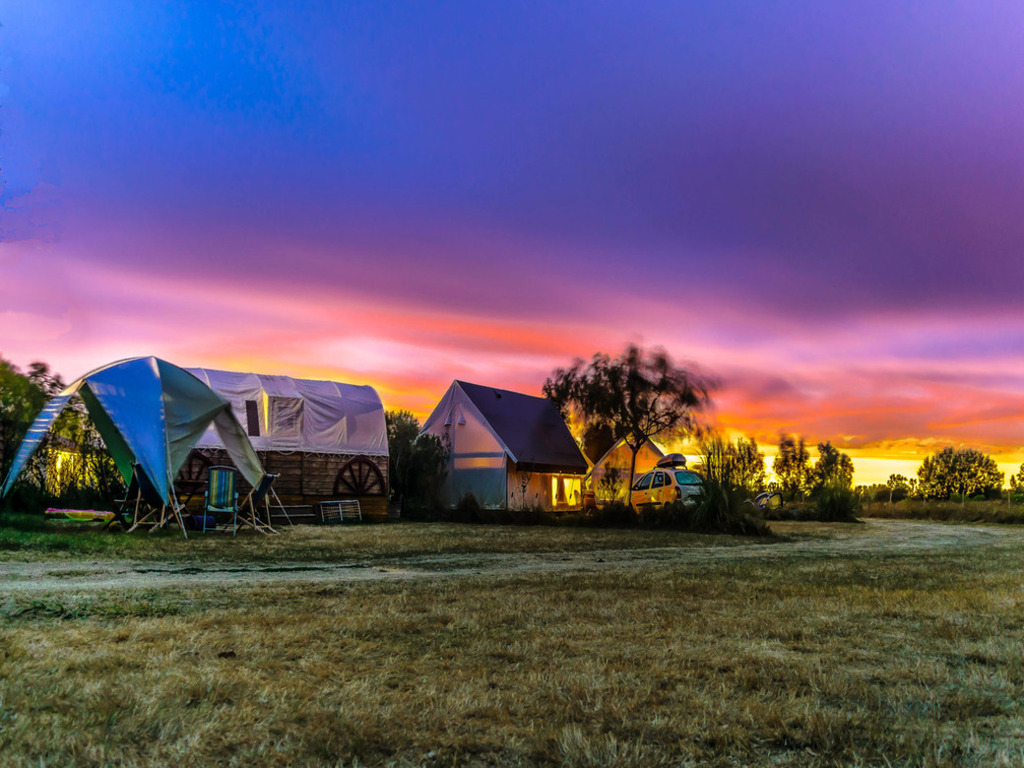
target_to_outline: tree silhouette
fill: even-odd
[[[759,450],[755,439],[747,440],[741,436],[735,443],[724,440],[720,435],[712,434],[702,441],[701,452],[704,463],[704,471],[719,480],[742,489],[749,493],[754,493],[763,489],[767,479],[764,456]]]
[[[385,415],[389,460],[389,483],[390,496],[400,504],[409,490],[409,475],[412,463],[413,445],[419,433],[421,424],[409,410],[386,410]]]
[[[905,498],[909,495],[911,488],[910,480],[906,477],[900,474],[891,474],[887,480],[886,487],[889,491],[889,502],[899,501]]]
[[[647,440],[657,436],[680,436],[697,430],[696,414],[706,408],[710,401],[711,383],[687,369],[678,366],[662,348],[647,350],[630,343],[621,356],[613,359],[604,353],[595,354],[588,364],[578,358],[569,369],[557,369],[545,383],[542,391],[559,409],[564,418],[580,420],[587,428],[602,426],[610,428],[616,440],[622,439],[631,451],[628,485],[632,489],[638,452]]]
[[[812,476],[812,471],[809,464],[810,458],[803,438],[796,439],[788,434],[781,433],[778,452],[773,462],[773,471],[778,481],[782,495],[792,501],[798,494],[802,497],[810,487]]]
[[[961,496],[962,503],[968,496],[980,493],[990,495],[998,492],[1002,485],[1003,475],[992,458],[978,450],[948,447],[926,458],[918,470],[921,492],[926,498],[940,498],[947,499],[955,495]]]
[[[819,458],[813,469],[813,485],[815,491],[821,490],[826,484],[834,484],[846,488],[852,487],[854,468],[853,463],[850,457],[833,446],[830,441],[818,444]]]

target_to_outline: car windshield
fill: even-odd
[[[702,481],[700,476],[693,472],[687,471],[675,471],[675,477],[678,484],[683,485],[702,485]]]

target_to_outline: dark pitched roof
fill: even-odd
[[[516,458],[518,469],[529,471],[583,474],[588,470],[588,465],[556,407],[547,399],[460,381],[456,381],[502,441]]]

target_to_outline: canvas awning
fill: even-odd
[[[185,370],[155,357],[141,357],[116,362],[93,371],[75,381],[47,404],[30,428],[18,451],[0,492],[0,499],[7,493],[60,414],[76,394],[80,396],[126,483],[130,480],[133,465],[137,463],[165,501],[170,502],[175,478],[193,446],[209,425],[213,425],[231,459],[248,482],[255,486],[264,474],[260,461],[228,403],[206,384]]]

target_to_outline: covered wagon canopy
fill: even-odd
[[[116,362],[95,370],[76,380],[48,403],[31,426],[16,455],[14,462],[0,491],[0,497],[6,495],[50,428],[73,397],[79,394],[126,483],[130,481],[133,465],[137,464],[165,501],[170,503],[173,492],[173,481],[196,441],[209,427],[215,430],[236,466],[250,483],[257,484],[264,473],[262,466],[229,404],[203,382],[185,370],[155,357],[139,357]]]
[[[230,403],[235,415],[242,423],[253,446],[262,451],[298,451],[327,454],[360,454],[368,456],[387,456],[388,448],[383,404],[373,387],[327,381],[300,379],[284,376],[193,368],[188,370]],[[221,448],[219,433],[209,429],[197,442],[198,448]]]

